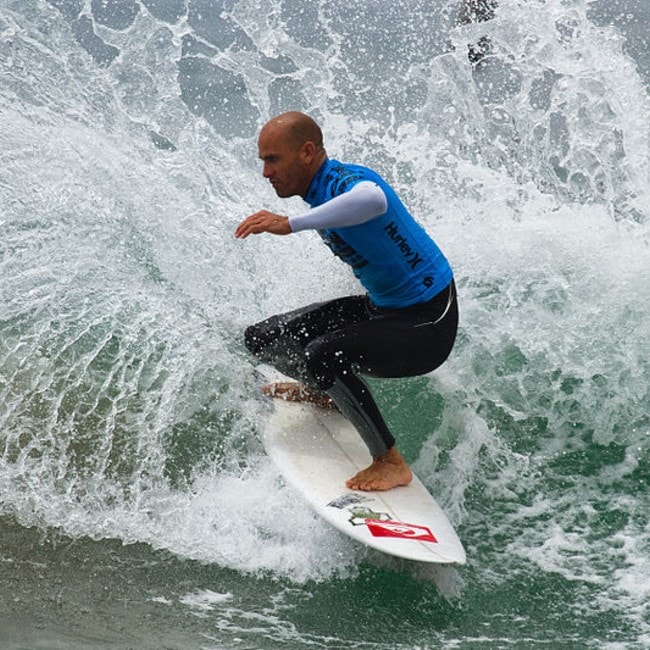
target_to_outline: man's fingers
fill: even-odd
[[[235,232],[235,236],[238,238],[245,238],[251,234],[256,234],[263,231],[260,228],[260,217],[256,214],[250,216],[240,223]]]
[[[245,238],[251,234],[259,234],[263,232],[269,232],[275,234],[288,234],[290,231],[287,218],[264,210],[251,215],[240,223],[235,232],[237,238]]]

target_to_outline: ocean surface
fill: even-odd
[[[106,650],[546,648],[648,648],[650,644],[650,6],[647,0],[501,0],[491,21],[461,23],[459,0],[0,0],[0,648],[4,650]],[[266,119],[288,108],[306,111],[322,123],[330,156],[373,166],[388,179],[445,251],[455,270],[462,316],[457,344],[449,361],[431,376],[371,384],[404,453],[452,520],[468,551],[465,567],[421,567],[358,546],[319,520],[277,473],[258,437],[269,407],[259,395],[259,379],[241,341],[246,325],[273,313],[360,290],[353,278],[312,233],[235,241],[233,231],[240,219],[263,207],[290,214],[304,208],[299,198],[281,202],[261,175],[255,136]]]

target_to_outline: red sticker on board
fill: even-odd
[[[414,540],[417,541],[437,543],[437,540],[431,531],[428,527],[401,522],[391,521],[383,521],[370,519],[366,519],[365,522],[369,530],[374,537],[389,537]]]

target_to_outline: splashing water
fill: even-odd
[[[489,22],[457,26],[457,5],[450,2],[274,1],[0,1],[0,472],[1,512],[22,524],[59,529],[69,537],[138,542],[254,576],[269,573],[301,584],[352,577],[369,557],[313,518],[278,478],[255,436],[266,412],[240,334],[251,321],[312,301],[358,291],[352,279],[311,235],[235,241],[231,232],[242,217],[263,206],[283,212],[302,209],[302,202],[276,200],[259,175],[254,138],[261,123],[280,110],[304,109],[323,124],[329,155],[374,166],[391,182],[445,250],[455,270],[461,302],[461,329],[453,357],[434,376],[401,382],[373,382],[379,401],[414,466],[456,523],[473,560],[461,592],[474,605],[512,586],[512,575],[581,584],[563,600],[579,616],[588,605],[624,616],[638,641],[648,634],[646,622],[650,413],[649,105],[646,56],[602,17],[602,4],[575,0],[503,1]],[[467,43],[488,36],[489,54],[474,66],[467,60]],[[459,580],[440,573],[435,580],[446,595],[459,592]]]

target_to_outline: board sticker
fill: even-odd
[[[378,522],[391,520],[391,516],[387,513],[374,511],[370,508],[362,507],[353,507],[348,509],[350,515],[349,522],[354,526],[360,526],[367,525],[367,521],[374,521]]]
[[[371,499],[367,496],[355,493],[347,493],[328,503],[327,504],[328,507],[333,507],[339,509],[344,509],[351,505],[358,504]]]
[[[425,542],[437,543],[437,540],[429,528],[425,526],[401,522],[371,519],[366,519],[365,522],[371,534],[375,537],[388,537],[406,539]]]

